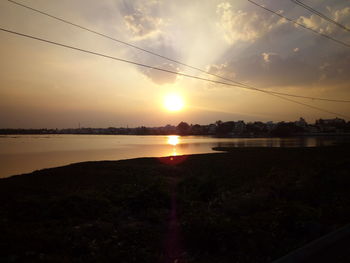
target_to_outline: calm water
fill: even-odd
[[[87,161],[110,160],[116,160],[141,157],[156,157],[187,154],[208,153],[213,152],[212,147],[221,146],[248,147],[305,147],[326,146],[331,145],[340,139],[336,137],[331,137],[327,138],[321,137],[295,138],[216,138],[197,136],[189,136],[185,137],[173,136],[138,136],[116,135],[11,135],[7,136],[0,136],[0,177],[7,177],[11,175],[31,172],[40,169],[59,166],[77,162]]]

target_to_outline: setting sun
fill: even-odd
[[[164,105],[167,110],[172,111],[178,111],[182,109],[183,109],[184,105],[184,101],[183,101],[182,97],[177,94],[169,94],[165,96],[164,101]]]

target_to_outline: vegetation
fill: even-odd
[[[157,160],[139,160],[127,162],[93,162],[77,164],[59,168],[40,171],[29,175],[17,176],[0,181],[0,199],[2,205],[0,209],[0,256],[0,262],[36,262],[40,261],[60,262],[158,262],[162,251],[163,232],[166,227],[166,218],[169,212],[169,197],[163,174],[169,174],[168,167],[157,165]]]
[[[169,125],[161,127],[147,127],[143,126],[135,128],[118,128],[114,127],[104,128],[91,128],[55,129],[0,129],[0,135],[17,134],[95,134],[114,135],[118,134],[129,135],[206,135],[221,137],[282,137],[308,135],[350,135],[350,121],[347,122],[343,119],[336,118],[334,119],[319,119],[313,124],[308,124],[302,117],[298,121],[292,122],[283,122],[274,123],[270,121],[265,123],[258,121],[245,123],[243,120],[237,121],[229,121],[223,122],[219,120],[214,123],[206,125],[193,124],[189,124],[185,122],[180,122],[177,126]]]
[[[269,262],[319,237],[348,223],[350,216],[350,153],[348,146],[313,148],[258,148],[226,149],[228,153],[209,154],[166,158],[146,158],[112,162],[88,162],[39,171],[33,173],[0,180],[0,262],[7,262],[164,262],[164,241],[166,237],[171,207],[171,182],[177,182],[176,192],[178,208],[178,216],[185,254],[183,258],[187,263],[232,262]]]
[[[188,171],[179,186],[179,193],[181,211],[180,218],[188,252],[191,256],[189,262],[270,262],[307,243],[349,222],[350,214],[350,194],[348,190],[350,186],[350,159],[349,150],[344,147],[323,148],[275,149],[248,148],[238,149],[231,149],[229,154],[213,159],[209,156],[195,157],[191,163],[184,163],[183,168]]]

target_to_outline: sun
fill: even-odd
[[[173,111],[171,112],[178,111],[182,110],[184,106],[184,102],[182,97],[180,95],[176,94],[169,94],[165,96],[164,101],[164,107],[169,111]]]

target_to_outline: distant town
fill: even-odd
[[[143,126],[134,128],[122,127],[118,128],[114,127],[102,128],[90,128],[84,127],[64,129],[0,129],[0,135],[19,134],[91,134],[114,135],[205,135],[221,137],[277,137],[300,136],[344,135],[350,135],[350,121],[346,122],[345,120],[340,118],[328,119],[318,119],[315,123],[311,124],[307,123],[303,117],[298,120],[293,122],[262,122],[258,121],[254,122],[244,122],[243,120],[233,121],[228,121],[224,122],[219,120],[214,123],[206,125],[193,124],[189,124],[185,122],[181,122],[176,126],[172,125],[168,125],[161,127],[147,127]]]

